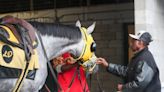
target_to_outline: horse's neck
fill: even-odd
[[[78,52],[79,51],[82,50],[83,45],[83,41],[81,37],[81,41],[80,39],[79,42],[71,40],[67,38],[63,38],[50,36],[46,35],[42,35],[42,39],[47,55],[49,60],[50,60],[59,55],[60,55],[65,52],[69,51],[73,53],[74,55],[79,56],[79,53]],[[74,50],[79,50],[77,51],[76,51]]]
[[[82,39],[82,34],[78,27],[69,26],[65,25],[57,24],[45,23],[31,22],[31,23],[41,34],[41,38],[42,36],[43,43],[45,47],[48,58],[51,59],[59,55],[64,53],[65,52],[70,51],[76,56],[78,56],[83,47],[84,43]]]

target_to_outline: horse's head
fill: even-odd
[[[84,62],[90,59],[91,58],[93,58],[95,49],[96,49],[96,45],[93,39],[91,34],[93,31],[95,27],[95,23],[94,23],[90,26],[87,28],[82,27],[79,21],[76,24],[76,28],[75,26],[63,25],[61,24],[45,23],[31,22],[31,23],[41,34],[43,41],[43,43],[45,47],[48,58],[50,60],[66,52],[70,52],[71,53],[75,56],[76,60],[81,60]]]
[[[84,62],[88,60],[94,56],[94,53],[96,49],[96,43],[95,43],[91,34],[94,30],[96,22],[95,24],[95,22],[90,26],[87,28],[82,27],[80,21],[77,21],[76,24],[77,28],[78,26],[82,34],[82,40],[80,44],[82,45],[77,47],[80,49],[75,49],[77,53],[76,53],[78,57],[77,60],[82,60]]]

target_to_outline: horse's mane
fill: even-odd
[[[50,35],[56,37],[69,38],[67,39],[74,40],[80,40],[78,39],[82,37],[80,36],[82,36],[79,28],[75,26],[67,25],[65,25],[57,23],[48,23],[34,22],[28,22],[31,24],[43,35]]]

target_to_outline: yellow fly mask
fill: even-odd
[[[81,27],[81,25],[79,21],[77,21],[76,26],[79,27],[82,33],[83,39],[85,43],[85,45],[84,46],[81,54],[80,57],[79,57],[75,60],[82,60],[84,62],[88,61],[93,55],[96,48],[96,43],[95,43],[91,34],[93,31],[95,27],[95,23],[94,23],[89,27],[87,29],[83,27]]]

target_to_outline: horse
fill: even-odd
[[[46,55],[47,53],[48,60],[50,60],[62,54],[62,53],[69,52],[74,55],[77,59],[83,59],[84,61],[88,60],[85,58],[92,58],[94,53],[95,46],[94,40],[92,43],[92,41],[88,43],[87,41],[88,39],[92,39],[91,34],[93,31],[95,27],[95,23],[94,23],[90,26],[87,28],[81,27],[81,25],[79,21],[77,23],[76,21],[76,26],[72,26],[60,24],[48,23],[33,22],[29,22],[37,31],[35,34],[38,41],[38,45],[36,48],[38,55],[39,68],[36,71],[34,80],[27,79],[25,78],[20,89],[20,92],[38,92],[43,86],[47,77],[47,61],[41,43],[42,42],[45,49]],[[0,79],[0,92],[12,92],[16,84],[16,81],[19,79],[17,78],[3,78],[5,79]],[[40,39],[39,40],[39,35],[42,38]],[[87,36],[90,36],[90,38],[87,38]],[[80,30],[85,30],[87,31],[82,31]]]

